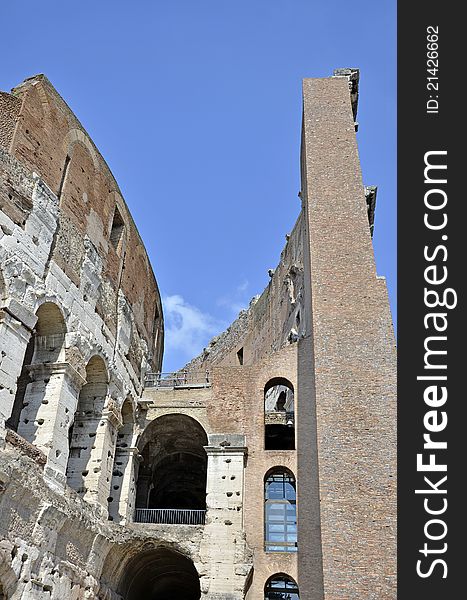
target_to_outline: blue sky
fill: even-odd
[[[76,114],[104,156],[119,183],[148,250],[165,304],[166,341],[165,370],[175,370],[200,351],[212,336],[223,330],[268,282],[267,270],[274,267],[299,211],[299,161],[302,77],[330,77],[334,68],[350,66],[361,68],[358,142],[365,184],[378,186],[374,242],[378,273],[387,277],[394,318],[396,307],[396,4],[394,0],[317,1],[313,0],[174,0],[68,2],[20,0],[0,7],[0,18],[12,35],[4,35],[0,89],[9,90],[31,74],[45,73]]]

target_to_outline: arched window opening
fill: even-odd
[[[115,207],[111,230],[110,233],[110,241],[113,247],[118,254],[120,254],[124,237],[125,227],[124,221],[117,206]]]
[[[265,479],[265,548],[266,552],[297,552],[297,523],[296,500],[296,488],[295,479],[291,472],[285,469],[278,468],[270,472]]]
[[[34,443],[41,427],[50,417],[47,413],[48,393],[52,393],[61,375],[49,367],[55,363],[64,362],[66,327],[62,313],[56,304],[47,302],[40,306],[36,313],[38,319],[26,349],[21,372],[17,382],[17,388],[12,413],[7,425],[16,431],[28,441]]]
[[[295,428],[294,405],[294,392],[293,387],[286,379],[273,379],[266,385],[264,395],[265,435],[265,450],[291,450],[295,449]]]
[[[185,522],[190,525],[204,522],[204,512],[206,508],[206,491],[207,457],[204,447],[208,444],[206,433],[199,423],[190,417],[179,414],[170,414],[158,418],[149,425],[138,445],[143,459],[139,467],[136,501],[136,521],[152,519],[156,522]]]
[[[134,556],[128,563],[124,571],[118,590],[119,594],[126,600],[184,600],[199,600],[201,596],[199,576],[193,563],[190,559],[178,552],[164,548],[148,550]]]
[[[132,444],[133,440],[135,419],[131,400],[128,398],[124,403],[121,410],[122,420],[122,426],[118,432],[115,453],[112,475],[110,494],[108,499],[109,519],[119,522],[134,508],[135,488],[135,476],[133,466],[133,453]]]
[[[284,574],[275,574],[266,583],[264,593],[264,600],[299,600],[299,590],[295,581],[290,577]]]
[[[103,361],[99,356],[93,356],[89,361],[86,367],[86,383],[82,388],[79,395],[78,403],[71,429],[71,433],[68,462],[66,472],[68,485],[83,496],[88,490],[87,481],[96,476],[91,467],[93,449],[97,431],[104,407],[108,386],[107,370]]]

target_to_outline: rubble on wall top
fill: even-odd
[[[333,77],[347,77],[349,84],[349,89],[351,97],[353,115],[355,123],[355,130],[358,131],[358,124],[356,121],[358,107],[359,85],[359,80],[360,72],[358,68],[339,68],[334,70]]]

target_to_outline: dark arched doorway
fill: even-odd
[[[208,443],[207,436],[202,426],[194,419],[186,415],[178,414],[169,414],[160,417],[151,423],[146,429],[138,443],[138,447],[143,460],[139,467],[136,497],[136,520],[153,517],[161,518],[192,517],[186,511],[204,511],[206,507],[206,490],[207,456],[204,448]],[[159,516],[140,510],[142,509],[167,511]],[[187,520],[188,525],[195,522]],[[161,522],[171,522],[166,520]]]
[[[125,600],[199,600],[201,594],[200,589],[199,576],[191,560],[175,550],[164,548],[158,548],[145,551],[133,557],[126,566],[118,591]]]

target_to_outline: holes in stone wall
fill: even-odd
[[[51,365],[64,360],[64,351],[66,328],[63,316],[58,306],[51,302],[46,302],[40,306],[36,313],[38,319],[34,330],[27,346],[20,375],[17,381],[17,388],[12,413],[6,425],[13,429],[31,443],[40,443],[41,441],[38,437],[38,428],[51,418],[48,412],[49,397],[53,394],[56,381]]]
[[[71,427],[71,435],[68,461],[66,473],[68,485],[81,494],[85,494],[84,480],[88,475],[91,468],[91,456],[94,449],[93,443],[102,414],[107,394],[107,371],[103,361],[99,356],[95,356],[90,359],[86,368],[86,383],[81,389],[75,414],[74,423]]]
[[[115,451],[112,474],[111,487],[114,491],[111,501],[108,508],[110,517],[117,522],[121,521],[126,515],[129,499],[134,497],[134,482],[130,486],[131,474],[133,467],[132,454],[129,448],[131,448],[133,439],[135,422],[133,408],[130,398],[127,398],[123,404],[121,411],[122,419],[122,426],[117,435],[116,447]],[[124,486],[125,473],[127,477],[126,485]]]
[[[237,351],[237,356],[238,364],[243,366],[244,362],[243,347]]]
[[[294,392],[292,384],[286,380],[281,378],[277,378],[269,381],[265,388],[264,395],[265,437],[265,450],[291,450],[295,449],[295,426],[294,403]]]

